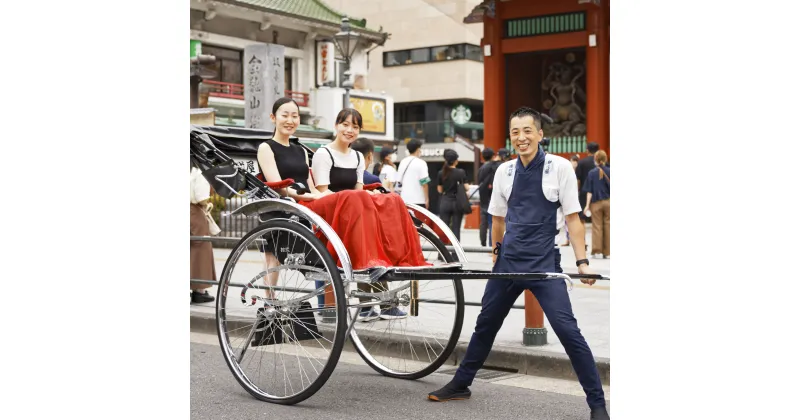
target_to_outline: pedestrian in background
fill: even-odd
[[[376,162],[375,166],[372,173],[378,176],[383,186],[389,191],[394,192],[395,188],[395,184],[397,181],[397,169],[392,159],[394,153],[394,149],[383,147],[380,152],[380,161]]]
[[[420,158],[422,151],[422,142],[416,139],[412,139],[406,144],[408,155],[400,163],[397,170],[398,176],[396,180],[395,189],[400,189],[400,194],[405,203],[417,205],[429,209],[429,189],[428,185],[431,180],[429,175],[427,163]]]
[[[501,163],[499,154],[495,154],[492,148],[487,147],[482,150],[482,155],[485,161],[479,170],[478,181],[479,185],[480,209],[480,222],[479,226],[480,242],[482,247],[487,246],[487,240],[491,247],[491,235],[492,217],[488,212],[488,208],[491,197],[493,180],[497,169]]]
[[[511,154],[509,150],[505,148],[500,148],[497,153],[500,159],[501,163],[504,162],[509,161],[511,157]]]
[[[190,236],[211,236],[210,225],[207,213],[211,210],[207,207],[210,206],[211,187],[198,168],[190,165]],[[217,281],[212,243],[203,241],[190,241],[190,279]],[[212,284],[190,283],[191,296],[191,303],[206,303],[214,301],[214,297],[210,296],[207,290]]]
[[[439,208],[439,216],[451,230],[459,241],[461,225],[464,213],[458,204],[458,199],[457,194],[462,193],[457,189],[461,188],[465,189],[464,193],[468,192],[468,184],[465,183],[467,179],[466,172],[462,169],[456,167],[458,163],[458,154],[455,150],[447,149],[444,153],[445,163],[443,169],[438,172],[438,182],[437,191],[442,195]]]
[[[591,253],[594,258],[610,258],[610,168],[605,165],[607,161],[607,154],[602,150],[596,152],[594,156],[596,167],[589,172],[587,176],[583,191],[586,193],[586,204],[584,208],[584,212],[588,212],[592,218],[592,249]]]
[[[588,155],[579,161],[575,170],[576,175],[578,182],[580,204],[582,208],[586,206],[586,195],[582,190],[589,172],[595,168],[594,155],[599,148],[598,144],[593,142],[588,142],[586,148]],[[591,221],[591,217],[587,217],[581,212],[580,217],[585,221]]]
[[[364,185],[368,185],[381,182],[380,178],[367,170],[373,162],[374,144],[370,139],[364,137],[360,137],[352,144],[351,148],[357,152],[359,152],[363,155],[365,163],[365,167],[363,179]]]

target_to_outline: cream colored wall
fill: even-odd
[[[384,47],[378,47],[369,53],[369,75],[367,88],[374,92],[384,91],[398,102],[424,101],[437,99],[466,98],[483,100],[483,63],[466,60],[447,62],[438,62],[392,67],[383,67],[383,52],[441,45],[464,43],[480,45],[483,29],[482,24],[464,24],[463,19],[481,0],[325,0],[329,5],[340,12],[367,19],[367,26],[374,30],[382,26],[384,31],[392,34]]]

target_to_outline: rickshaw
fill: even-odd
[[[464,250],[445,223],[425,208],[409,204],[406,208],[416,227],[429,267],[373,267],[363,270],[353,270],[345,246],[327,222],[312,211],[277,192],[295,182],[289,179],[274,183],[239,168],[227,153],[256,155],[257,145],[271,136],[270,132],[248,129],[192,126],[190,132],[190,158],[219,195],[225,198],[244,197],[248,202],[231,213],[258,218],[259,224],[234,245],[220,275],[215,310],[217,334],[224,359],[238,383],[255,398],[272,403],[292,405],[309,398],[323,386],[334,370],[348,337],[353,348],[372,369],[387,377],[415,380],[431,374],[444,364],[452,354],[461,333],[465,307],[462,279],[488,279],[490,271],[464,269],[467,262]],[[401,308],[408,316],[360,323],[359,312],[376,306],[384,309]],[[561,273],[513,273],[490,276],[511,279],[537,279],[560,278],[571,284],[571,276]],[[376,184],[368,188],[388,193]],[[339,261],[334,261],[329,247],[335,251]],[[314,151],[291,139],[306,149],[310,157]],[[591,279],[603,276],[582,275]]]

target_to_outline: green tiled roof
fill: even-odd
[[[258,8],[295,16],[308,18],[336,25],[340,25],[343,14],[333,9],[321,0],[223,0],[223,2],[240,5],[244,7],[253,6]],[[362,30],[377,33],[380,31],[370,29],[366,27],[366,19],[359,19],[349,16],[351,25]]]

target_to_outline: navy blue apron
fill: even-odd
[[[506,217],[506,230],[497,260],[491,272],[500,273],[533,273],[560,272],[560,254],[555,247],[555,237],[557,233],[557,211],[560,206],[559,201],[551,202],[544,195],[542,187],[543,174],[546,155],[540,147],[534,159],[526,169],[518,158],[511,193],[508,202],[508,211]]]

